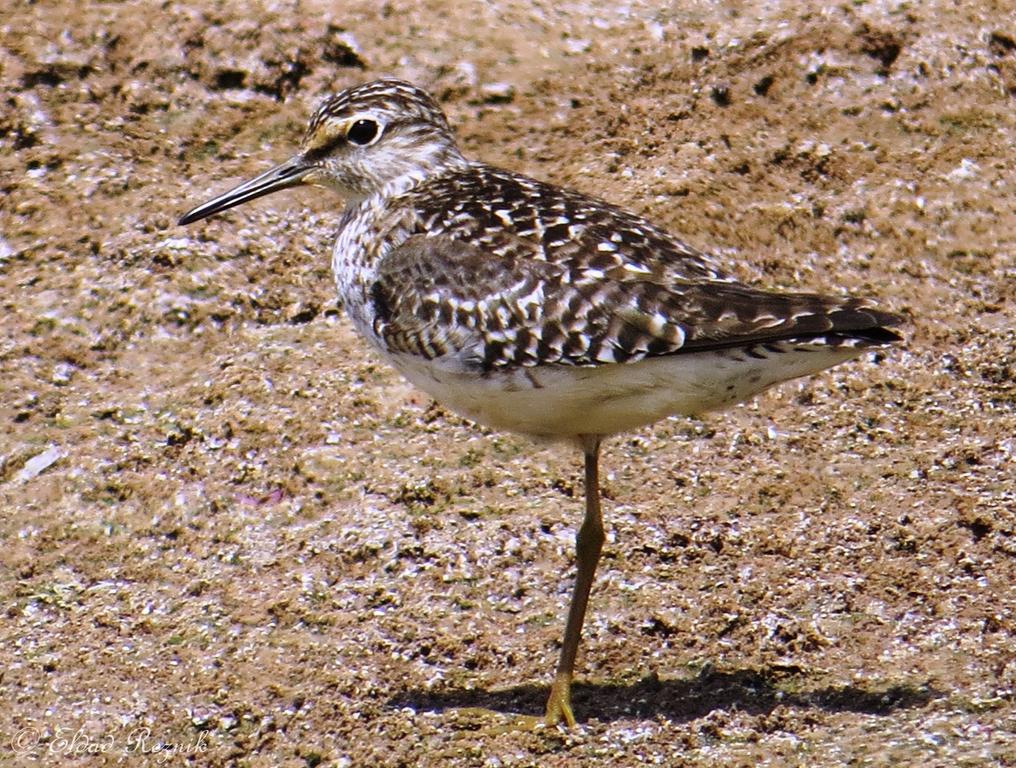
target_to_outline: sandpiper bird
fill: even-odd
[[[598,458],[602,439],[676,414],[693,415],[738,403],[777,383],[819,371],[900,339],[890,328],[901,320],[861,299],[763,291],[734,280],[709,257],[638,216],[594,198],[464,158],[441,109],[426,91],[398,79],[379,79],[327,97],[313,115],[299,151],[287,161],[191,210],[179,220],[185,225],[263,195],[304,184],[331,187],[347,200],[331,259],[337,290],[356,329],[404,376],[443,405],[477,423],[541,438],[570,440],[582,448],[585,458],[585,517],[577,535],[577,574],[556,674],[545,712],[545,722],[575,724],[569,695],[589,593],[604,539],[599,497]]]

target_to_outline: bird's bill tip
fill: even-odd
[[[184,214],[178,221],[178,225],[186,225],[208,217],[251,200],[304,183],[313,166],[309,164],[301,157],[297,156],[201,204]]]

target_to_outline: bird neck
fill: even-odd
[[[417,147],[411,155],[390,155],[386,160],[386,171],[384,180],[374,189],[384,198],[402,194],[427,181],[464,168],[469,164],[455,145],[435,142]]]

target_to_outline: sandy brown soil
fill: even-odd
[[[599,9],[583,3],[506,2],[497,10],[458,0],[377,4],[271,3],[249,16],[242,3],[8,3],[0,19],[0,424],[0,765],[481,766],[1016,765],[1016,474],[1014,137],[1016,133],[1016,10],[1010,2],[847,3],[809,11],[797,3],[692,2],[662,13],[643,3]],[[572,536],[581,514],[580,460],[571,452],[479,430],[434,406],[374,359],[335,306],[328,255],[341,200],[312,190],[269,198],[186,230],[174,223],[188,207],[288,156],[321,95],[388,72],[416,81],[439,94],[469,154],[628,205],[719,256],[743,277],[769,286],[867,294],[909,317],[904,346],[782,389],[705,422],[675,420],[611,441],[604,452],[609,538],[579,659],[578,730],[492,734],[462,707],[538,714],[547,691],[570,589]]]

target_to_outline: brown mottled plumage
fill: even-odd
[[[901,320],[861,299],[763,291],[734,281],[710,257],[633,214],[597,199],[463,158],[441,109],[426,92],[404,81],[382,79],[346,90],[325,100],[313,116],[300,151],[288,161],[192,210],[180,220],[185,224],[277,190],[308,183],[330,186],[347,198],[332,261],[337,290],[356,328],[404,375],[448,407],[481,423],[540,437],[573,439],[584,448],[586,464],[586,517],[577,537],[578,573],[558,668],[544,720],[574,724],[569,691],[590,588],[604,538],[599,503],[598,458],[601,438],[675,414],[694,414],[745,400],[777,382],[815,372],[900,339],[890,328]]]

